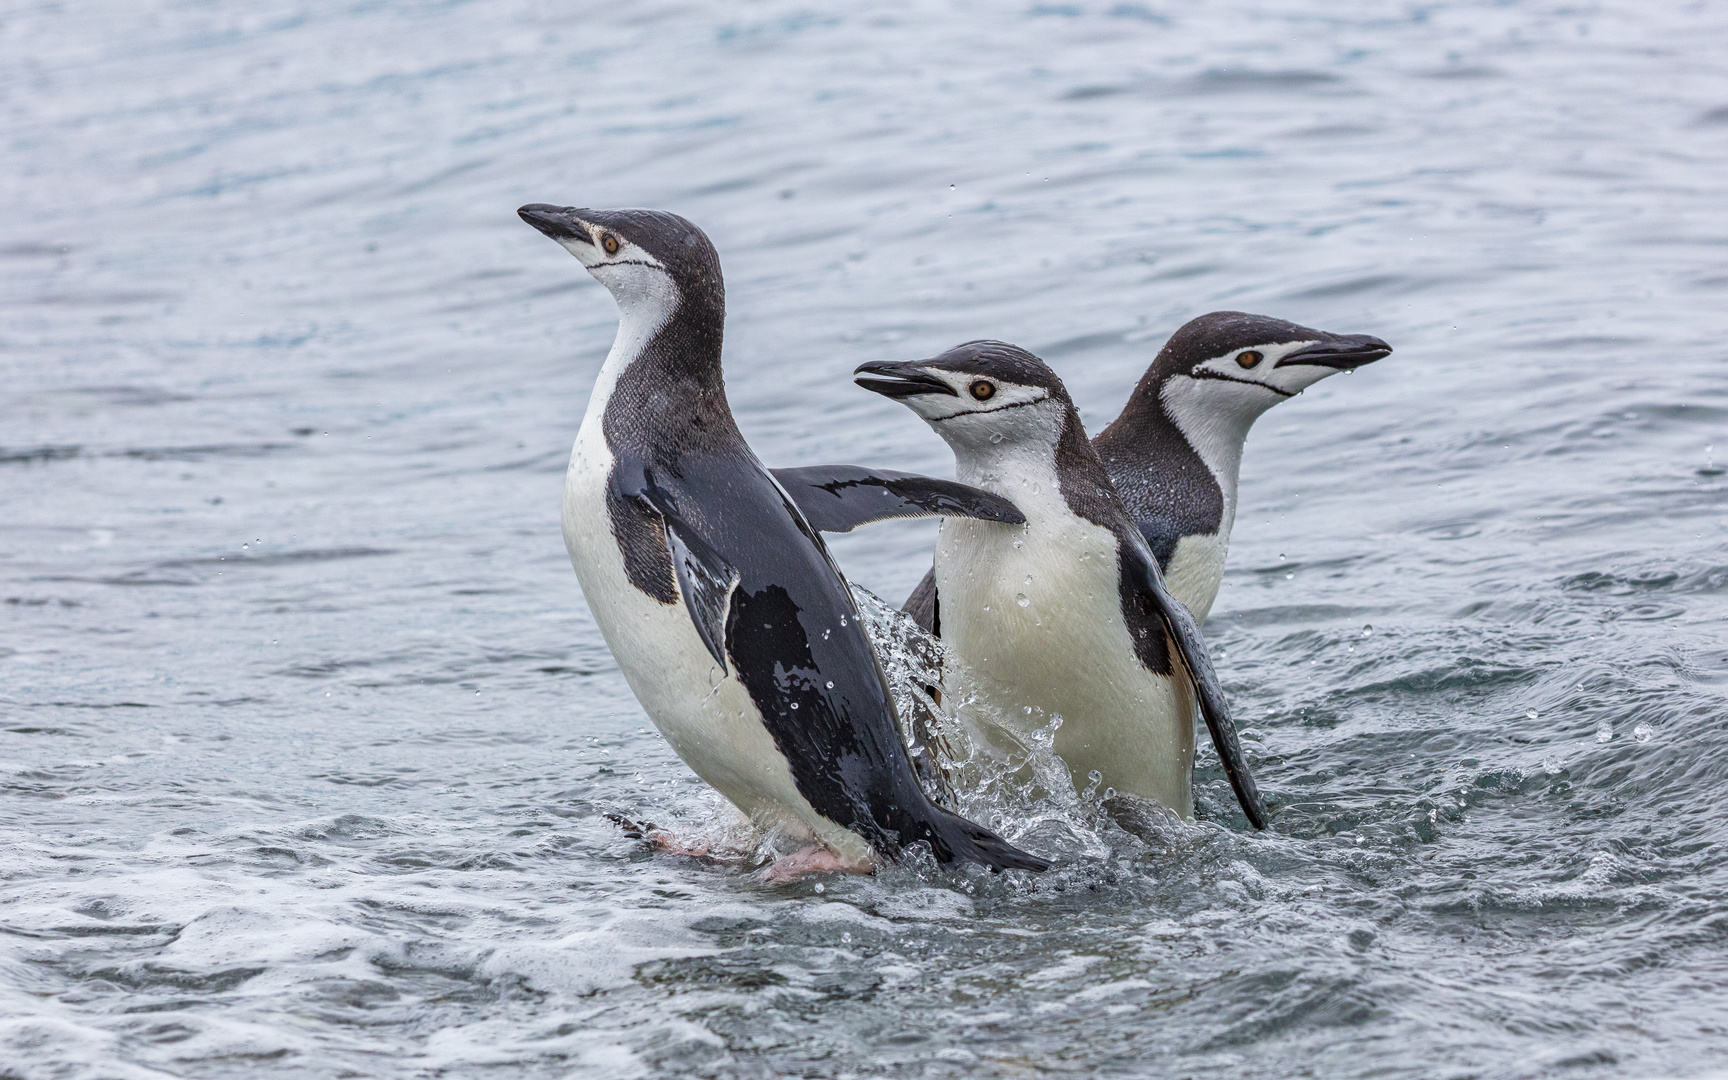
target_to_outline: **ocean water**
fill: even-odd
[[[0,16],[0,1062],[7,1080],[191,1077],[960,1077],[1687,1078],[1723,1075],[1728,1054],[1728,513],[1728,11],[1721,3],[1419,2],[624,4],[11,1]],[[947,473],[947,449],[903,408],[850,385],[850,368],[993,335],[1033,348],[1063,375],[1093,430],[1110,420],[1167,333],[1196,313],[1231,307],[1389,339],[1394,356],[1273,409],[1250,437],[1229,572],[1206,630],[1275,821],[1271,834],[1246,832],[1214,757],[1202,754],[1198,821],[1127,831],[1078,801],[1037,822],[1009,799],[994,812],[1060,863],[1038,879],[901,866],[872,877],[764,885],[750,866],[667,855],[623,835],[608,813],[724,839],[727,812],[651,731],[588,616],[557,531],[562,468],[615,319],[605,291],[513,213],[528,201],[675,209],[708,230],[728,272],[728,389],[742,428],[768,463],[860,462]],[[898,600],[925,570],[933,527],[904,522],[838,538],[834,552],[857,583]]]

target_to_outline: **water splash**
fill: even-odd
[[[926,633],[911,617],[855,584],[851,587],[864,625],[877,649],[894,696],[902,735],[928,794],[942,805],[990,827],[1039,854],[1061,860],[1108,858],[1113,848],[1105,836],[1110,824],[1097,783],[1077,792],[1068,769],[1053,747],[1063,717],[1028,705],[1020,716],[1008,716],[983,701],[964,662],[942,641]]]

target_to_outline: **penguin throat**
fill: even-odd
[[[603,279],[618,305],[619,320],[614,340],[598,376],[587,407],[587,418],[596,419],[604,413],[623,374],[646,355],[650,343],[673,318],[679,306],[677,291],[668,277],[658,273],[658,282],[644,278],[626,283]]]
[[[586,411],[588,418],[607,417],[609,437],[619,425],[635,429],[704,429],[713,435],[735,432],[725,400],[721,367],[724,320],[724,297],[689,296],[663,271],[646,268],[628,278],[605,281],[619,304],[619,323],[614,342],[598,377]]]
[[[995,448],[990,453],[970,452],[956,445],[956,479],[1007,498],[1028,516],[1041,516],[1065,510],[1061,483],[1052,447],[1027,441],[1021,441]]]
[[[1233,521],[1242,452],[1250,428],[1264,411],[1285,398],[1263,392],[1268,388],[1257,383],[1238,388],[1217,380],[1201,380],[1186,376],[1172,376],[1160,389],[1158,400],[1164,414],[1200,458],[1219,486],[1224,502],[1223,528],[1227,530]]]
[[[1016,407],[955,414],[929,421],[955,453],[958,477],[964,482],[996,490],[973,477],[1009,478],[1055,476],[1055,448],[1062,432],[1062,416],[1047,397]],[[999,492],[1013,498],[1006,488]]]

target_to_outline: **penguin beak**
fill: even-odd
[[[1337,370],[1351,370],[1383,358],[1393,352],[1392,347],[1381,339],[1370,335],[1338,335],[1302,348],[1286,355],[1277,362],[1276,367],[1303,365],[1323,366]]]
[[[523,220],[550,238],[560,241],[570,240],[592,245],[593,241],[588,228],[576,215],[580,209],[573,207],[559,207],[548,204],[527,204],[518,209],[518,214]]]
[[[854,372],[856,385],[888,397],[898,399],[930,394],[940,394],[959,397],[958,392],[945,382],[926,371],[920,362],[896,362],[878,361],[861,364]]]

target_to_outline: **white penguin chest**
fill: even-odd
[[[1096,770],[1103,785],[1156,800],[1184,815],[1191,813],[1192,707],[1185,682],[1153,674],[1141,664],[1122,613],[1117,542],[1113,532],[1073,515],[1052,484],[1017,488],[982,484],[1014,500],[1028,519],[1023,527],[953,518],[942,521],[935,562],[942,632],[966,666],[990,719],[1022,735],[1061,716],[1054,745],[1082,789]]]
[[[1220,590],[1237,505],[1238,481],[1243,446],[1253,420],[1267,406],[1266,391],[1205,380],[1179,378],[1170,380],[1161,393],[1162,405],[1210,474],[1221,499],[1221,516],[1214,532],[1185,535],[1179,539],[1164,577],[1173,594],[1189,608],[1198,622],[1204,622]],[[1219,394],[1236,393],[1235,408],[1223,408]]]
[[[1073,516],[1028,513],[1027,525],[1017,527],[965,519],[945,518],[940,526],[935,563],[944,637],[955,643],[968,664],[1005,686],[1022,685],[1034,695],[1061,684],[1092,645],[1113,640],[1108,623],[1120,621],[1116,538],[1108,531]]]
[[[621,550],[613,534],[606,496],[613,457],[605,442],[598,416],[583,424],[574,446],[563,495],[562,524],[567,550],[594,619],[638,700],[677,752],[708,780],[709,758],[721,764],[731,757],[732,744],[749,740],[745,725],[726,722],[744,712],[751,728],[762,732],[755,708],[738,680],[728,678],[707,650],[681,602],[663,604],[631,583]]]
[[[1187,535],[1180,537],[1164,576],[1167,587],[1193,614],[1197,622],[1204,622],[1220,588],[1228,550],[1229,525],[1227,521],[1216,533]]]
[[[765,727],[758,709],[741,682],[715,662],[691,621],[683,601],[665,605],[632,584],[612,528],[606,497],[614,457],[603,436],[603,404],[589,413],[574,444],[563,495],[562,526],[568,553],[593,617],[641,706],[683,762],[760,825],[785,829],[791,836],[817,836],[848,861],[867,866],[872,857],[862,838],[819,814],[797,789],[789,765]]]

